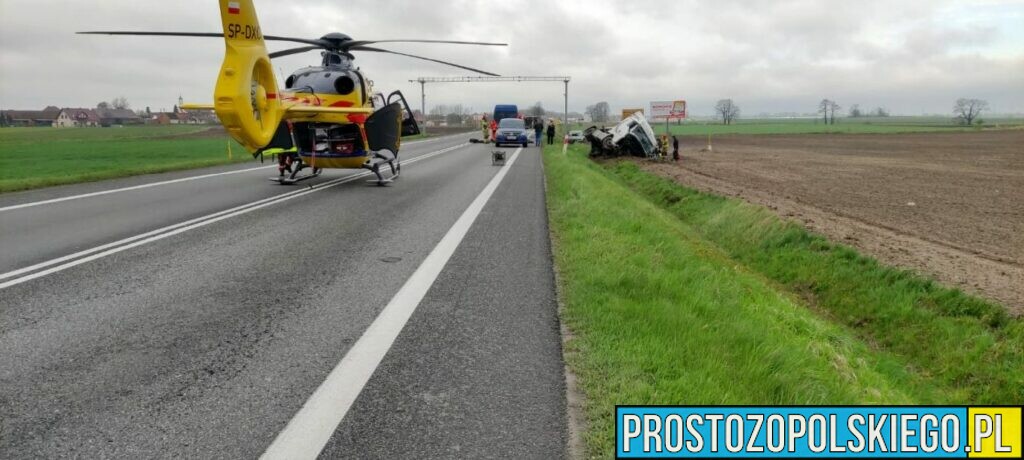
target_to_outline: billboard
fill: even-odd
[[[676,100],[674,101],[654,101],[650,102],[650,110],[649,117],[656,119],[666,119],[687,118],[686,104],[686,100]]]

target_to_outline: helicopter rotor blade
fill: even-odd
[[[386,53],[404,56],[433,62],[451,66],[490,76],[500,76],[500,75],[493,73],[458,64],[453,63],[426,57],[392,51],[383,49],[364,46],[357,46],[351,47],[350,50],[355,51],[365,51]]]
[[[96,35],[160,36],[200,37],[211,37],[224,38],[224,33],[179,32],[162,32],[140,31],[83,31],[75,34]],[[263,40],[272,41],[288,41],[313,45],[320,47],[329,46],[329,44],[321,40],[315,40],[292,37],[263,35]]]
[[[508,43],[481,42],[471,41],[436,40],[414,39],[391,39],[387,40],[359,40],[344,42],[341,49],[349,49],[354,47],[380,43],[425,43],[448,44],[473,45],[490,46],[508,46]]]
[[[301,53],[318,49],[324,48],[320,46],[306,46],[304,47],[300,47],[287,49],[270,53],[268,55],[271,59],[289,55]]]

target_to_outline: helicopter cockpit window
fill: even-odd
[[[325,53],[327,55],[325,59],[329,65],[337,65],[341,64],[341,57],[337,55],[333,54],[329,54]]]

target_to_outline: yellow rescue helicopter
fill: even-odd
[[[383,185],[398,177],[400,170],[398,155],[402,136],[419,134],[419,128],[403,95],[397,90],[387,96],[373,91],[372,82],[353,63],[353,51],[387,53],[439,63],[487,75],[496,74],[449,62],[368,46],[373,44],[404,42],[499,46],[508,46],[503,43],[408,39],[386,40],[355,40],[345,34],[331,33],[317,39],[263,35],[252,0],[219,0],[223,33],[124,31],[101,31],[79,32],[85,34],[204,37],[219,37],[224,39],[226,50],[215,88],[213,104],[184,104],[183,110],[213,109],[229,134],[255,156],[265,152],[278,153],[279,176],[271,179],[286,184],[318,176],[323,168],[363,168],[374,172],[378,185]],[[321,49],[322,64],[297,70],[286,79],[284,89],[279,89],[269,60],[273,58]],[[301,42],[304,46],[268,53],[265,41]],[[391,174],[387,179],[380,173],[383,165],[389,165]],[[299,176],[299,171],[310,168],[312,173]]]

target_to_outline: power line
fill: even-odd
[[[489,82],[521,82],[544,81],[554,81],[563,82],[565,86],[564,98],[565,98],[563,121],[564,126],[568,127],[567,121],[568,113],[568,85],[571,79],[569,76],[463,76],[459,77],[420,77],[414,80],[409,80],[409,82],[421,84],[421,113],[426,117],[425,104],[425,87],[426,83],[466,83]]]
[[[409,80],[409,82],[428,83],[463,82],[486,82],[527,81],[562,81],[566,82],[572,79],[568,76],[463,76],[461,77],[420,77],[414,80]]]

